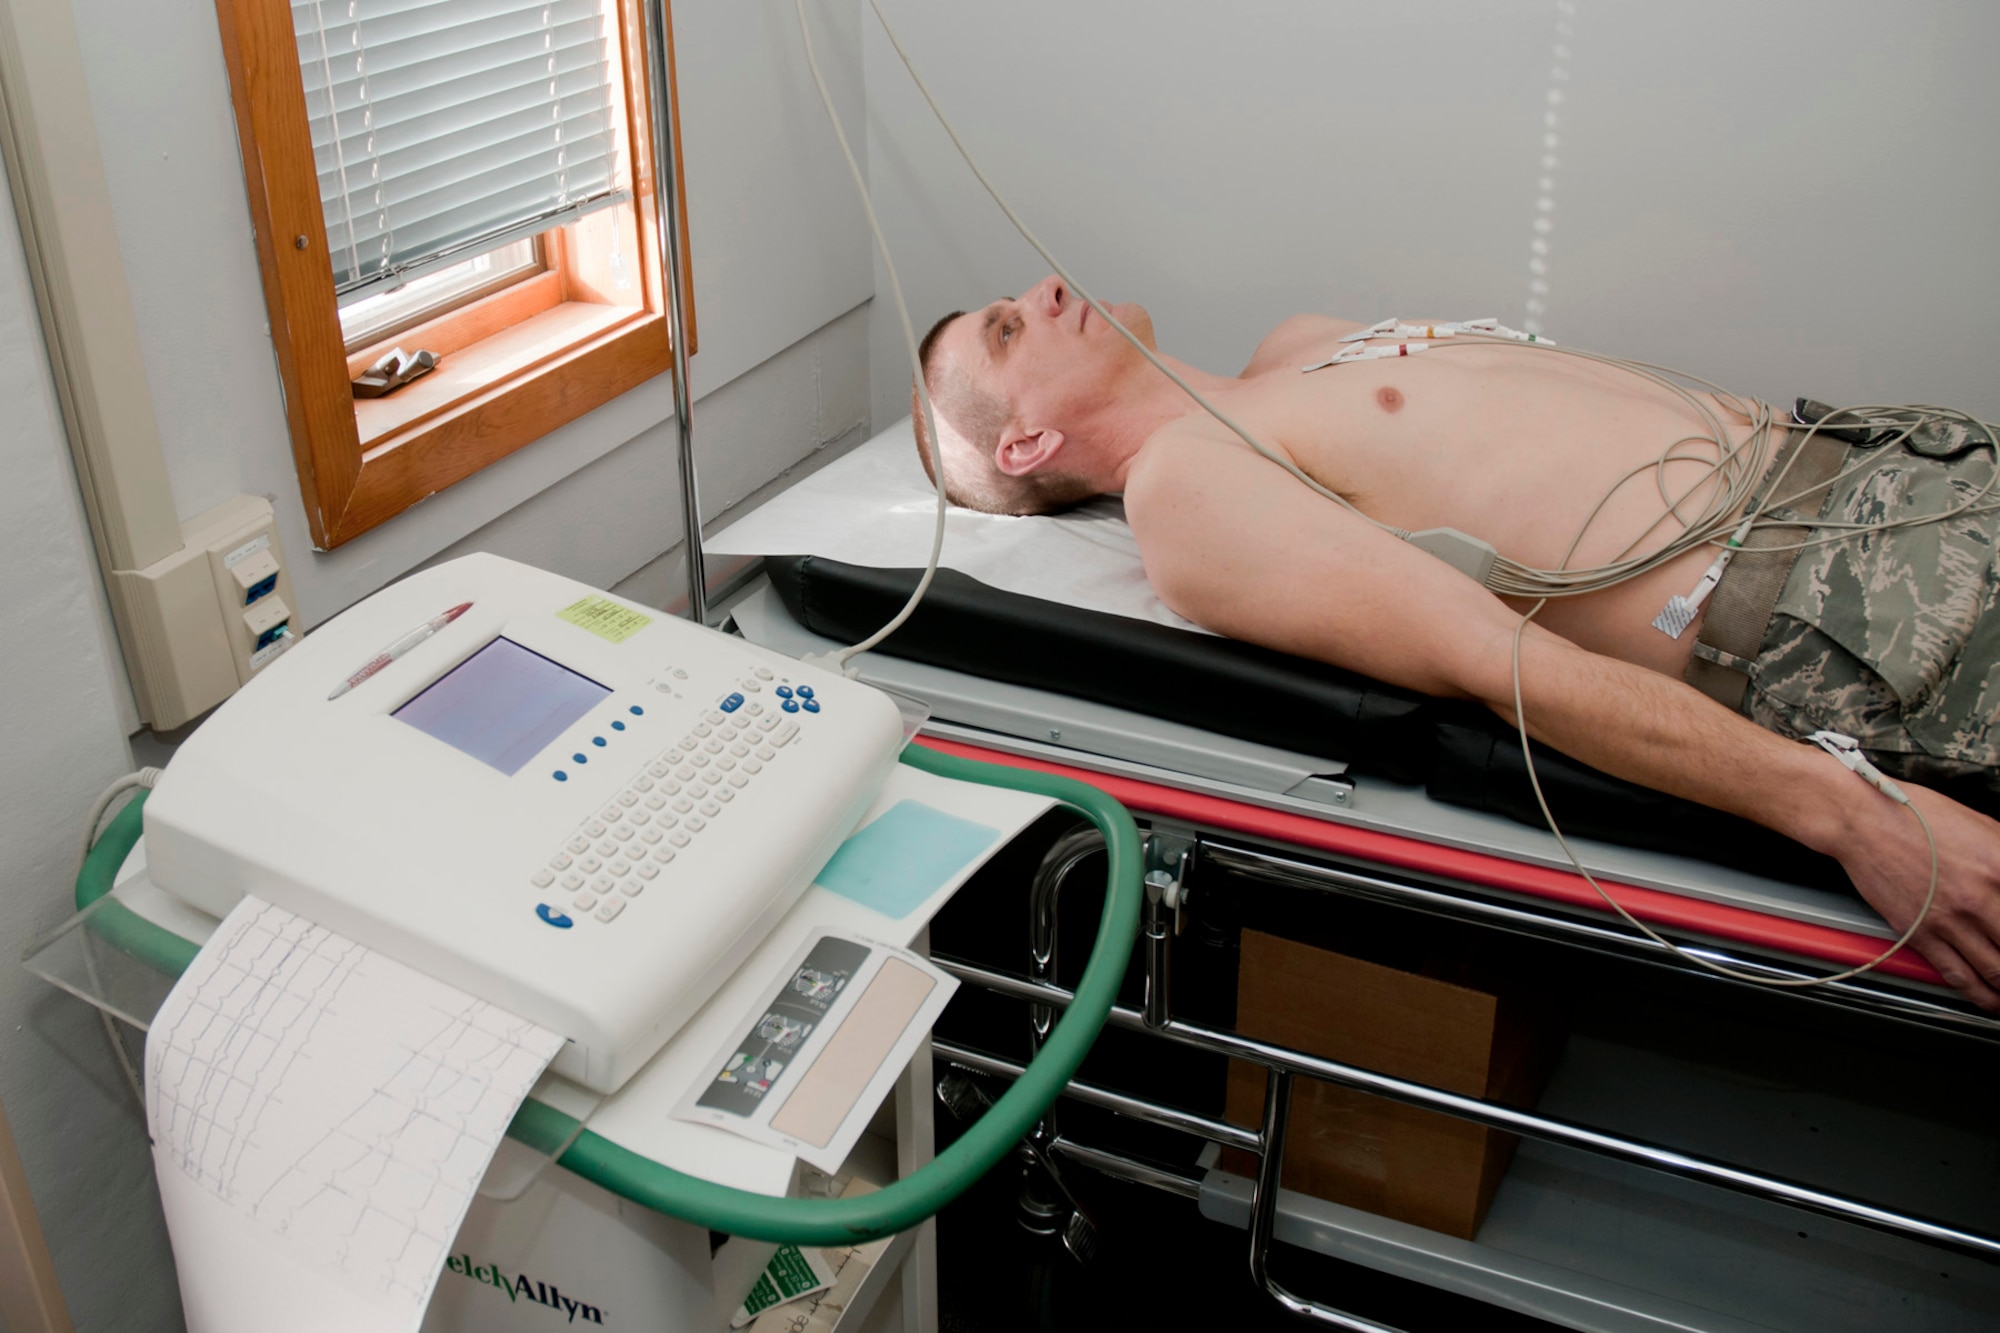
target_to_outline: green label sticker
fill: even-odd
[[[588,631],[614,644],[622,643],[652,622],[653,618],[603,597],[593,595],[585,598],[559,612],[558,618]]]
[[[731,1321],[733,1327],[739,1327],[764,1310],[828,1288],[832,1285],[832,1274],[816,1254],[808,1254],[795,1245],[784,1245],[777,1250],[738,1311],[738,1317]]]

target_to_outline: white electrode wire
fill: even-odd
[[[1520,616],[1511,637],[1511,681],[1515,724],[1529,781],[1542,819],[1574,870],[1608,906],[1635,929],[1662,948],[1717,975],[1752,984],[1788,988],[1805,988],[1851,979],[1876,968],[1908,944],[1928,916],[1934,902],[1940,876],[1940,853],[1932,830],[1922,811],[1905,797],[1900,801],[1915,815],[1926,838],[1930,856],[1929,884],[1920,911],[1899,937],[1877,956],[1852,968],[1829,975],[1798,978],[1775,978],[1730,967],[1678,946],[1648,926],[1612,897],[1576,854],[1554,816],[1540,782],[1526,721],[1520,660],[1528,624],[1548,603],[1545,597]],[[1601,501],[1570,541],[1560,563],[1566,565],[1603,509]]]
[[[831,99],[818,62],[803,0],[794,0],[808,63],[822,104],[840,146],[886,270],[915,379],[916,389],[925,426],[937,499],[935,525],[927,564],[917,585],[898,613],[886,624],[864,640],[832,655],[832,669],[846,674],[851,658],[878,645],[908,620],[929,589],[938,567],[946,528],[947,492],[935,416],[922,372],[917,340],[896,269],[872,204],[872,198]]]
[[[1569,863],[1607,905],[1634,928],[1661,947],[1709,971],[1737,981],[1782,988],[1805,988],[1847,980],[1875,969],[1906,946],[1926,920],[1934,903],[1940,876],[1940,854],[1931,825],[1914,802],[1902,802],[1917,819],[1927,841],[1930,855],[1929,885],[1918,913],[1905,930],[1882,952],[1866,962],[1829,975],[1797,978],[1775,978],[1720,964],[1673,943],[1641,921],[1611,895],[1581,861],[1558,826],[1539,781],[1526,725],[1521,678],[1522,643],[1529,622],[1546,604],[1546,598],[1522,615],[1514,630],[1512,642],[1512,684],[1515,722],[1530,783],[1543,819]]]
[[[93,804],[84,826],[80,849],[69,880],[74,885],[97,841],[99,826],[112,803],[123,793],[134,788],[152,789],[164,773],[158,767],[146,767],[134,773],[123,776],[108,785]],[[112,1017],[104,1008],[93,1005],[139,1111],[145,1114],[145,1101],[141,1080]],[[96,968],[88,937],[83,942],[84,960],[91,985],[102,997],[103,987]]]
[[[1956,507],[1934,514],[1857,523],[1823,519],[1795,520],[1772,519],[1770,525],[1807,527],[1834,535],[1759,548],[1760,552],[1795,551],[1832,544],[1873,533],[1946,521],[1956,517],[1993,512],[2000,503],[1982,503],[2000,484],[2000,430],[1991,424],[1959,410],[1913,405],[1902,410],[1919,414],[1910,420],[1886,419],[1853,422],[1858,427],[1873,429],[1902,428],[1893,438],[1866,447],[1866,452],[1828,481],[1780,499],[1765,501],[1763,509],[1788,506],[1814,492],[1826,490],[1872,467],[1887,451],[1901,446],[1916,430],[1940,417],[1957,420],[1978,429],[1985,437],[1984,447],[1992,448],[1996,466],[1984,484]],[[1873,411],[1897,411],[1892,405],[1840,409],[1814,425],[1807,434],[1826,426],[1831,416]]]

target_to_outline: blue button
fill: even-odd
[[[781,685],[775,688],[774,694],[781,699],[790,699],[794,693],[789,686]]]
[[[610,725],[613,730],[622,731],[626,730],[626,725],[623,721],[613,720]]]
[[[641,706],[635,705],[631,705],[628,710],[632,715],[637,716],[643,715],[644,710]]]
[[[568,774],[564,771],[559,769],[554,771],[553,776],[556,781],[563,782],[568,780]]]
[[[800,705],[798,701],[794,699],[788,698],[783,701],[781,706],[784,712],[795,713],[799,711]]]
[[[573,755],[573,761],[580,765],[588,763],[588,756],[580,752]]]
[[[607,742],[605,738],[599,736],[592,738],[592,743],[597,746],[602,747],[606,746]]]
[[[537,904],[536,911],[538,917],[546,923],[556,928],[567,929],[572,927],[573,922],[570,917],[546,904]]]
[[[803,707],[806,712],[811,713],[816,713],[820,711],[820,705],[817,700],[808,698],[804,702]]]
[[[796,689],[797,696],[802,699],[810,699],[814,697],[814,690],[809,686],[802,686]]]
[[[744,696],[739,693],[733,693],[720,703],[720,709],[725,712],[733,712],[740,708],[745,701]]]

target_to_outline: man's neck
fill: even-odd
[[[1090,433],[1101,488],[1106,492],[1123,493],[1128,472],[1148,439],[1170,422],[1204,410],[1186,392],[1150,364],[1143,361],[1132,370],[1128,384],[1113,396],[1115,405]],[[1211,374],[1162,353],[1159,359],[1192,388],[1206,397],[1226,393],[1242,384],[1240,378]]]

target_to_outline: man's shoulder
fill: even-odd
[[[1230,436],[1226,428],[1205,413],[1197,411],[1163,424],[1149,437],[1134,459],[1127,476],[1125,496],[1129,508],[1136,498],[1142,505],[1146,498],[1171,492],[1185,486],[1197,484],[1204,457],[1211,456]]]
[[[1272,488],[1296,485],[1278,465],[1258,455],[1228,427],[1204,412],[1196,411],[1161,425],[1146,441],[1133,460],[1125,479],[1123,495],[1128,522],[1140,536],[1151,524],[1185,512],[1189,507],[1207,509],[1218,504],[1253,505]]]

